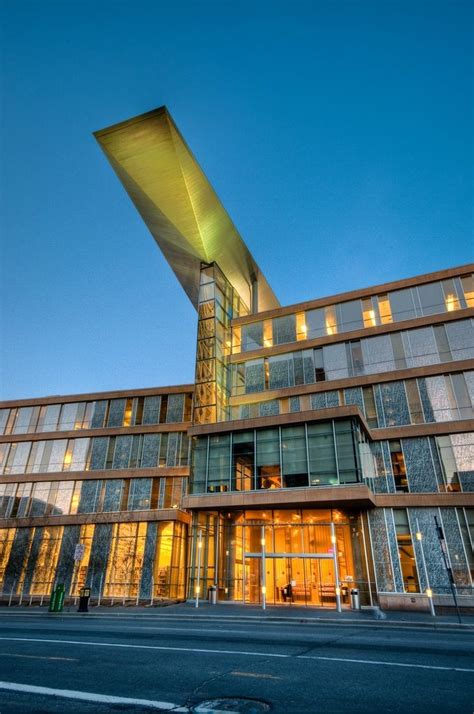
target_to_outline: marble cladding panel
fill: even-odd
[[[464,372],[464,376],[465,378],[468,391],[470,397],[471,403],[474,407],[474,371],[467,371],[469,372]]]
[[[30,540],[33,535],[34,528],[18,528],[16,531],[9,558],[5,571],[3,590],[6,593],[11,592],[12,588],[16,588],[16,585],[21,577],[24,562],[28,552],[30,544]]]
[[[315,370],[314,365],[313,354],[311,350],[307,350],[303,352],[303,360],[304,382],[306,384],[311,384],[315,382]]]
[[[382,335],[374,337],[366,338],[361,340],[364,368],[364,374],[371,374],[391,371],[395,369],[393,350],[390,335]]]
[[[444,491],[444,482],[443,469],[440,460],[435,438],[433,437],[428,437],[429,444],[434,471],[435,476],[439,491]]]
[[[311,409],[316,410],[322,409],[326,408],[327,403],[326,400],[326,393],[322,392],[316,393],[311,395]]]
[[[44,527],[37,527],[35,530],[26,568],[23,584],[23,591],[25,594],[29,594],[31,584],[43,536],[44,532]]]
[[[128,511],[138,510],[147,509],[150,507],[150,498],[152,482],[152,479],[132,479],[131,482],[130,491],[128,501]]]
[[[294,314],[273,319],[273,344],[282,344],[296,341],[296,316]]]
[[[335,390],[334,391],[330,391],[326,392],[326,403],[328,408],[334,407],[338,407],[339,405],[339,392]]]
[[[292,356],[290,355],[285,359],[279,358],[269,358],[269,389],[279,389],[291,386],[293,383]]]
[[[440,543],[437,534],[435,520],[435,516],[439,518],[439,513],[437,508],[408,508],[408,516],[412,534],[416,533],[418,529],[417,522],[422,536],[423,549],[430,585],[434,592],[445,593],[450,591],[448,575],[444,565]],[[416,545],[416,555],[419,574],[423,584],[427,581],[425,577],[421,578],[422,569],[423,570],[419,545]]]
[[[148,522],[145,543],[143,565],[140,586],[140,598],[145,599],[150,599],[152,592],[153,570],[154,565],[157,540],[157,522]]]
[[[242,348],[244,352],[263,347],[263,323],[261,322],[246,324],[242,326]]]
[[[414,367],[440,363],[439,354],[433,330],[431,327],[427,327],[408,331],[403,334],[403,341],[405,345],[408,367]]]
[[[440,513],[449,556],[450,562],[455,583],[459,587],[468,587],[472,585],[470,574],[470,569],[467,560],[458,520],[455,508],[440,508]]]
[[[85,480],[82,484],[80,499],[77,511],[79,514],[84,513],[92,513],[96,511],[97,497],[100,492],[102,481],[100,480]]]
[[[94,437],[92,440],[92,444],[90,462],[90,470],[101,470],[105,468],[105,464],[106,460],[108,445],[108,437]]]
[[[121,469],[128,468],[133,438],[131,435],[124,435],[118,436],[116,438],[112,469]]]
[[[417,493],[425,492],[434,493],[438,493],[438,484],[432,458],[429,442],[427,437],[419,437],[421,438],[403,439],[401,443],[407,472],[407,476],[410,492]]]
[[[444,324],[452,354],[453,360],[465,360],[474,358],[474,328],[473,321],[469,320],[464,320]]]
[[[293,355],[293,363],[294,385],[301,385],[305,383],[304,367],[303,360],[303,356],[301,352],[294,352]],[[313,370],[313,376],[314,374],[314,368]],[[314,375],[313,380],[314,382]]]
[[[387,488],[389,493],[395,493],[396,491],[395,483],[392,469],[389,442],[385,440],[381,442],[382,448],[382,453],[385,466],[385,470],[387,481]]]
[[[166,465],[168,467],[178,466],[179,454],[179,445],[180,435],[179,431],[174,433],[170,433],[168,437]]]
[[[121,501],[123,486],[123,479],[113,479],[105,481],[105,487],[103,507],[102,510],[105,512],[119,511],[121,506]]]
[[[371,449],[374,458],[375,466],[375,475],[373,479],[369,484],[374,493],[388,493],[388,488],[386,472],[383,455],[381,442],[372,442]]]
[[[141,463],[141,468],[151,468],[157,466],[160,447],[160,434],[146,434],[143,438],[143,445]]]
[[[403,578],[400,563],[397,538],[392,509],[384,509],[385,513],[385,519],[387,527],[388,541],[392,559],[392,564],[396,589],[397,592],[404,592]]]
[[[323,347],[323,360],[326,377],[329,380],[344,378],[349,376],[347,361],[346,349],[344,343],[328,345]]]
[[[378,427],[384,427],[386,426],[385,422],[385,418],[383,406],[383,401],[382,397],[381,386],[377,384],[373,386],[374,399],[376,408]]]
[[[256,363],[245,363],[245,385],[246,393],[256,393],[264,391],[265,385],[265,373],[263,360]]]
[[[166,419],[166,423],[175,423],[183,421],[184,409],[184,394],[169,394],[168,397],[168,401]]]
[[[403,381],[390,382],[379,385],[382,400],[384,416],[384,422],[386,427],[398,426],[410,424],[410,415],[407,402],[406,394]]]
[[[112,535],[112,524],[95,524],[94,534],[86,582],[86,586],[91,588],[91,595],[97,596],[99,593],[99,588],[104,584],[109,553]]]
[[[161,399],[161,395],[151,396],[145,397],[144,402],[143,412],[142,419],[142,424],[146,425],[153,424],[158,424],[160,419]]]
[[[107,427],[119,427],[123,425],[124,412],[125,408],[126,400],[123,398],[119,399],[113,399],[110,401],[108,418],[107,423]]]
[[[426,423],[431,423],[435,421],[433,410],[430,397],[428,391],[426,380],[426,378],[419,378],[417,380],[424,418]]]
[[[445,376],[441,375],[427,378],[426,381],[427,393],[430,401],[433,414],[435,421],[440,422],[450,420],[456,417],[456,409],[452,409],[452,405],[448,394]]]
[[[347,405],[355,405],[359,407],[362,413],[364,413],[364,404],[363,397],[362,388],[358,387],[354,387],[352,388],[348,388],[344,390],[344,403]]]
[[[456,434],[451,435],[451,442],[454,453],[455,459],[460,481],[462,486],[462,490],[466,492],[474,492],[474,436],[470,433]]]
[[[273,400],[269,401],[260,403],[259,414],[261,417],[268,416],[274,416],[279,414],[279,400]],[[298,397],[295,398],[299,401]],[[290,399],[295,399],[294,397]]]
[[[300,412],[300,400],[298,396],[292,396],[294,397],[290,397],[289,403],[290,409],[290,413],[293,413]],[[278,414],[279,412],[280,411],[275,412]]]
[[[107,400],[100,400],[95,403],[94,411],[91,422],[91,428],[101,428],[104,426],[104,422],[107,406]]]
[[[63,530],[63,534],[58,561],[55,577],[56,582],[64,584],[66,593],[70,592],[71,583],[74,567],[74,555],[75,547],[80,541],[80,525],[74,525],[70,526],[65,526]]]
[[[391,561],[387,530],[383,509],[378,509],[368,512],[368,518],[377,584],[377,590],[380,592],[395,592],[395,585]]]

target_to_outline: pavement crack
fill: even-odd
[[[203,680],[200,684],[195,687],[186,700],[184,706],[191,710],[195,703],[195,701],[193,705],[193,699],[198,697],[199,691],[203,689],[206,685],[210,684],[232,673],[234,667],[216,674]]]

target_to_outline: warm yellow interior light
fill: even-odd
[[[422,535],[420,531],[416,532],[416,539],[419,541],[423,540],[422,539]]]
[[[262,592],[262,594],[266,594],[266,586],[262,586],[261,590]]]
[[[430,598],[431,598],[433,594],[431,588],[427,588],[426,591],[426,595]]]
[[[453,311],[459,308],[457,297],[454,294],[450,293],[446,296],[446,308],[448,312]]]
[[[198,586],[200,585],[196,586],[195,591],[196,594],[199,594],[200,592],[200,586]]]
[[[335,544],[336,542],[336,537],[335,535],[331,535],[331,543]]]

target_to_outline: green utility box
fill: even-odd
[[[58,584],[53,590],[51,595],[49,607],[49,612],[61,612],[63,609],[65,593],[65,589],[64,584]]]

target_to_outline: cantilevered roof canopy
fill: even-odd
[[[258,311],[267,310],[280,306],[278,301],[209,182],[185,142],[165,106],[155,110],[96,132],[94,134],[116,173],[193,304],[197,308],[201,262],[216,262],[247,305],[252,308],[251,286],[257,283]]]

